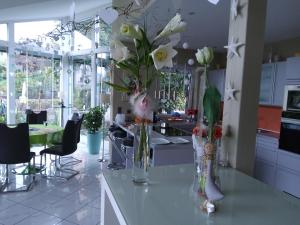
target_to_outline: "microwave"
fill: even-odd
[[[283,106],[283,110],[287,112],[300,112],[300,85],[287,85],[286,87],[285,85],[284,101]]]

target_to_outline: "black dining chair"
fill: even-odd
[[[84,118],[85,115],[83,114],[81,117],[77,114],[79,113],[74,113],[71,119],[73,121],[76,123],[77,123],[77,129],[76,133],[77,145],[80,141],[80,136],[81,128]],[[73,156],[66,156],[61,158],[61,166],[64,166],[69,165],[69,166],[78,164],[82,162],[83,161]],[[61,144],[63,143],[54,143],[57,145]]]
[[[80,118],[80,119],[74,122],[80,123],[78,124],[77,137],[77,145],[80,141],[80,134],[81,128],[84,118],[85,115],[83,114]]]
[[[28,123],[21,123],[16,126],[11,128],[4,124],[0,124],[0,135],[1,139],[0,144],[0,164],[6,164],[6,169],[5,180],[3,184],[1,185],[0,190],[2,192],[7,192],[26,191],[30,190],[35,179],[35,173],[30,174],[32,180],[29,184],[24,186],[17,189],[9,189],[9,170],[8,165],[26,163],[28,163],[28,172],[31,168],[35,168],[35,152],[30,152],[29,133],[29,128]],[[32,167],[30,162],[33,158],[33,167]],[[24,176],[29,174],[23,174]]]
[[[30,124],[43,124],[44,121],[47,121],[47,111],[41,111],[38,113],[36,113],[31,110],[27,110],[26,113],[26,122]]]
[[[43,155],[44,157],[44,164],[46,169],[45,170],[41,172],[42,176],[50,178],[52,177],[65,179],[67,180],[78,174],[79,172],[70,168],[66,168],[64,167],[66,166],[61,164],[61,157],[70,155],[76,151],[77,147],[77,135],[79,124],[74,121],[70,120],[68,120],[64,129],[62,141],[62,143],[57,145],[52,146],[41,151],[40,150],[41,162],[41,166],[42,164]],[[54,172],[53,176],[52,174],[47,175],[47,159],[46,154],[50,155],[54,155],[55,156],[54,165],[50,165],[51,168],[54,167]],[[68,174],[67,176],[59,175],[57,173],[62,173]]]

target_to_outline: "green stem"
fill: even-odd
[[[208,65],[205,64],[204,69],[204,73],[205,79],[206,87],[209,87],[208,74],[207,75],[208,71]]]

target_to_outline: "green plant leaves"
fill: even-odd
[[[213,126],[218,122],[220,114],[220,110],[221,96],[217,88],[213,86],[208,86],[206,89],[203,100],[203,105],[204,113],[208,121],[208,124],[210,132],[209,136],[210,142],[212,138]]]
[[[89,133],[93,133],[97,132],[102,125],[102,121],[105,113],[106,111],[106,107],[98,106],[94,108],[91,108],[89,112],[86,115],[85,113],[84,122],[83,120],[84,125],[87,129]]]
[[[130,92],[130,89],[127,87],[115,84],[109,82],[105,82],[104,80],[104,83],[112,87],[117,91],[121,92],[126,93]]]

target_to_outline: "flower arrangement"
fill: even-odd
[[[217,141],[221,139],[222,135],[222,130],[218,123],[221,110],[221,96],[217,88],[209,83],[207,77],[208,69],[214,57],[212,48],[204,47],[202,50],[198,49],[196,55],[197,60],[200,65],[204,67],[205,85],[205,90],[202,103],[203,106],[204,118],[200,118],[201,120],[199,125],[193,129],[193,145],[196,151],[197,159],[195,160],[198,177],[197,181],[199,185],[198,194],[205,196],[206,200],[201,207],[205,212],[213,212],[215,207],[213,202],[222,199],[224,196],[220,190],[216,183],[217,177]]]
[[[153,120],[154,102],[149,95],[148,91],[152,83],[160,74],[159,70],[165,67],[173,67],[173,58],[178,54],[174,47],[178,42],[171,41],[173,35],[177,34],[185,29],[186,24],[182,19],[180,14],[176,14],[159,34],[152,40],[148,37],[146,29],[137,25],[127,24],[122,24],[120,28],[120,35],[127,38],[134,45],[132,50],[119,40],[113,40],[111,46],[111,55],[115,66],[120,69],[126,72],[127,81],[120,79],[122,84],[106,83],[119,91],[124,92],[130,95],[130,103],[132,104],[134,114],[138,117],[135,121],[139,124],[136,128],[135,133],[133,171],[132,175],[134,183],[147,183],[150,152],[149,134],[150,128],[147,124]],[[167,40],[167,43],[163,43]]]
[[[202,50],[198,49],[196,55],[197,60],[200,65],[205,67],[204,68],[204,75],[206,78],[206,87],[205,92],[203,98],[203,105],[204,115],[206,119],[207,123],[207,140],[210,144],[214,141],[214,137],[215,129],[218,129],[217,123],[218,123],[220,117],[221,107],[220,108],[221,102],[221,95],[216,87],[210,84],[209,83],[207,77],[208,69],[214,57],[213,53],[213,49],[209,47],[204,47]]]
[[[186,24],[182,19],[180,14],[176,14],[159,34],[151,41],[147,34],[146,29],[139,26],[126,23],[121,25],[120,32],[121,37],[126,38],[130,43],[134,43],[133,49],[129,51],[129,47],[122,43],[120,40],[116,39],[112,41],[110,46],[113,62],[116,67],[125,71],[127,80],[120,79],[121,84],[106,83],[119,91],[124,92],[131,96],[130,101],[133,106],[136,115],[142,118],[150,118],[150,114],[153,109],[154,105],[147,92],[153,82],[159,74],[159,70],[165,67],[173,67],[173,58],[177,55],[177,51],[173,47],[178,43],[171,41],[173,35],[181,32],[185,29]]]

